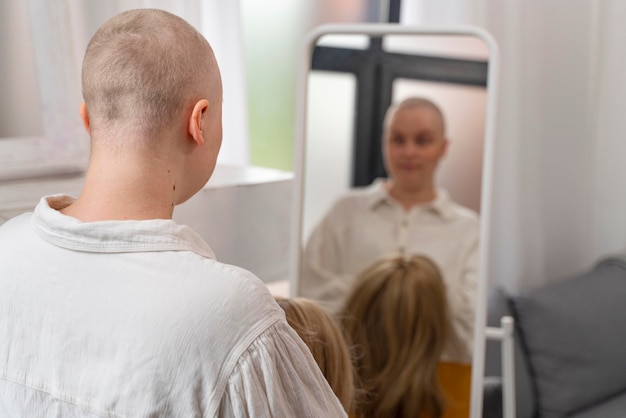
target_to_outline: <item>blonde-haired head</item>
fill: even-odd
[[[354,373],[348,347],[338,325],[330,314],[318,304],[305,298],[294,298],[288,299],[275,296],[277,302],[285,312],[288,324],[295,330],[309,348],[313,356],[334,392],[348,413],[351,409],[354,396]]]
[[[439,268],[427,257],[418,255],[409,257],[401,256],[383,259],[373,264],[359,275],[340,315],[346,338],[352,345],[361,398],[356,402],[357,417],[419,417],[423,416],[440,417],[444,408],[444,400],[437,377],[437,366],[450,333],[450,319],[444,283]]]

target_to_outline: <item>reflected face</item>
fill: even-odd
[[[431,109],[420,106],[400,109],[392,117],[384,138],[384,146],[386,167],[395,184],[406,189],[417,190],[434,187],[434,175],[440,160],[445,154],[448,141],[444,138],[443,124],[436,112]]]

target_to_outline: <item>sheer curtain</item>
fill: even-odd
[[[403,22],[430,24],[473,24],[484,28],[491,33],[499,44],[501,63],[497,122],[495,176],[490,264],[490,278],[513,291],[538,286],[584,270],[606,255],[626,252],[626,197],[622,185],[626,176],[624,126],[626,119],[622,113],[626,100],[626,30],[623,24],[626,14],[626,3],[619,0],[527,0],[523,1],[481,0],[423,0],[405,2]]]
[[[64,0],[68,6],[77,51],[84,52],[89,39],[102,23],[117,13],[125,10],[137,8],[156,8],[166,10],[185,19],[204,35],[212,45],[221,70],[224,94],[223,107],[223,143],[217,163],[237,165],[248,165],[249,159],[247,104],[245,88],[244,55],[239,1],[201,0],[113,0],[98,2],[90,0]],[[82,61],[82,55],[75,58],[75,65],[80,66]]]

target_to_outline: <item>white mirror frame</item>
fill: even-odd
[[[323,25],[316,28],[306,37],[298,68],[295,139],[295,150],[292,216],[292,232],[289,271],[289,280],[290,296],[294,297],[299,295],[300,268],[302,253],[303,192],[304,184],[307,121],[308,73],[311,66],[312,53],[318,39],[324,35],[334,34],[353,35],[363,34],[373,36],[390,35],[463,35],[476,36],[484,41],[489,51],[489,59],[487,83],[487,110],[486,114],[481,193],[480,237],[474,344],[474,351],[472,365],[471,404],[471,418],[478,418],[482,416],[485,341],[489,256],[489,240],[490,234],[495,146],[495,125],[497,90],[498,58],[497,44],[491,35],[479,27],[467,26],[433,27],[390,24],[352,24],[348,25]]]
[[[85,171],[89,150],[89,139],[80,122],[76,100],[80,96],[80,76],[77,61],[76,43],[72,33],[72,24],[67,4],[63,2],[51,2],[47,0],[30,0],[28,4],[31,27],[35,28],[32,33],[43,121],[44,134],[40,136],[32,136],[0,138],[0,180],[8,180],[54,174],[64,174]]]

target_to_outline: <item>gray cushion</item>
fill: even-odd
[[[517,325],[520,329],[527,349],[531,370],[536,379],[537,397],[540,415],[547,417],[561,417],[593,405],[623,391],[626,386],[626,265],[621,259],[607,259],[588,272],[515,297],[513,303],[516,313]]]
[[[624,392],[607,400],[603,400],[597,404],[578,412],[567,416],[570,418],[623,418],[626,414],[626,392]]]

